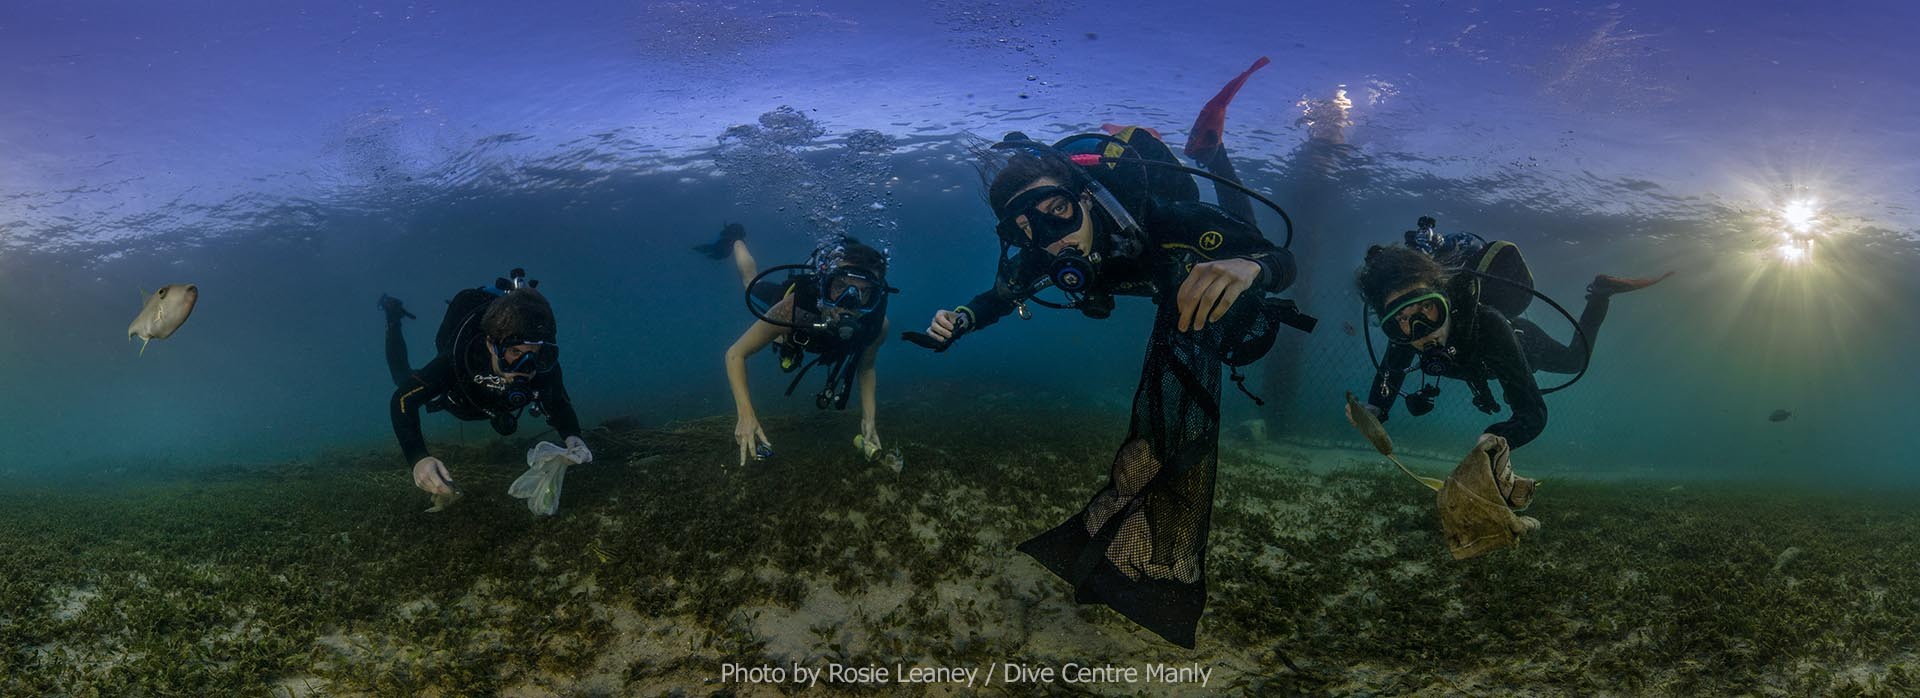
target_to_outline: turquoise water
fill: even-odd
[[[1646,492],[1729,483],[1845,491],[1920,487],[1907,450],[1920,263],[1919,87],[1908,75],[1916,10],[1905,4],[1696,3],[1188,4],[947,0],[931,3],[373,3],[346,7],[13,3],[0,10],[0,360],[0,424],[7,425],[0,488],[93,490],[163,502],[162,480],[224,467],[270,473],[361,454],[386,507],[415,500],[390,429],[377,297],[392,293],[422,317],[407,326],[416,365],[425,362],[441,299],[524,266],[555,305],[571,395],[587,427],[618,416],[675,440],[667,452],[721,462],[734,446],[721,426],[676,431],[671,425],[730,414],[722,353],[749,323],[731,266],[692,254],[727,222],[741,222],[762,265],[798,262],[822,235],[850,233],[891,250],[894,330],[913,330],[992,283],[996,242],[969,149],[1016,129],[1047,141],[1114,123],[1154,126],[1177,146],[1206,98],[1260,55],[1274,62],[1249,80],[1228,114],[1226,140],[1247,183],[1284,205],[1296,224],[1300,279],[1287,294],[1322,322],[1248,371],[1265,408],[1227,391],[1222,423],[1236,467],[1362,445],[1340,414],[1343,392],[1363,390],[1372,374],[1352,275],[1367,245],[1394,242],[1419,216],[1522,246],[1542,290],[1575,310],[1593,274],[1676,277],[1615,301],[1586,377],[1549,399],[1551,424],[1514,462],[1546,479],[1652,482]],[[1136,297],[1103,322],[1043,309],[1029,322],[1011,318],[940,355],[892,341],[879,357],[880,433],[909,447],[906,462],[966,468],[967,459],[923,449],[988,448],[987,461],[1021,457],[998,430],[1026,434],[1065,413],[1120,430],[1137,382],[1153,307]],[[857,432],[854,414],[823,415],[762,357],[750,364],[756,407],[791,431],[770,435],[804,453]],[[1456,459],[1490,421],[1452,381],[1429,416],[1389,421],[1397,445],[1436,469]],[[180,333],[141,350],[122,336],[145,288],[197,283],[202,300]],[[453,466],[497,478],[535,431],[498,446],[486,426],[440,417],[425,420],[429,440],[509,453]],[[1103,475],[1107,444],[1062,461],[1056,506],[1077,505]],[[1537,305],[1529,315],[1564,339],[1568,323]],[[1781,252],[1790,234],[1813,241],[1804,260]],[[1302,458],[1317,473],[1361,458]],[[582,484],[583,507],[609,507]]]
[[[1574,305],[1591,274],[1681,273],[1663,287],[1618,301],[1586,380],[1552,399],[1553,422],[1533,456],[1581,472],[1655,472],[1688,477],[1802,477],[1815,459],[1825,473],[1911,482],[1891,439],[1916,380],[1898,353],[1916,331],[1900,300],[1913,297],[1913,163],[1915,88],[1892,71],[1911,50],[1888,34],[1906,8],[1676,10],[1636,5],[1387,7],[1121,6],[949,2],[918,9],[852,3],[584,5],[549,12],[502,6],[372,5],[326,12],[214,5],[189,14],[141,7],[17,5],[6,12],[0,131],[0,264],[16,291],[0,296],[0,376],[18,472],[294,457],[334,443],[381,440],[384,385],[372,299],[387,291],[420,308],[521,265],[545,281],[559,308],[582,414],[669,417],[725,412],[719,352],[745,322],[727,270],[686,253],[728,220],[746,223],[766,264],[797,259],[819,234],[839,230],[892,243],[899,324],[911,326],[983,289],[992,277],[990,221],[961,146],[1014,129],[1054,138],[1112,122],[1152,124],[1177,143],[1204,98],[1256,56],[1272,55],[1229,111],[1228,140],[1249,183],[1274,195],[1300,223],[1301,280],[1292,295],[1328,322],[1288,361],[1265,362],[1295,381],[1270,415],[1237,404],[1235,417],[1277,417],[1276,431],[1338,437],[1337,396],[1367,380],[1362,344],[1340,326],[1358,316],[1348,280],[1365,245],[1394,239],[1418,216],[1523,245],[1544,291]],[[887,401],[916,400],[918,383],[995,371],[1099,402],[1129,395],[1146,311],[1137,301],[1103,324],[1055,313],[983,334],[964,351],[933,357],[903,344],[888,349],[881,388]],[[145,287],[197,282],[205,298],[186,330],[140,357],[117,336]],[[1410,438],[1450,452],[1482,422],[1454,389],[1433,416],[1394,421]],[[1810,265],[1785,265],[1773,254],[1785,205],[1813,200],[1820,247]],[[788,105],[822,132],[792,143],[743,143],[722,134]],[[1071,371],[1042,370],[1039,355],[1110,345]],[[1308,148],[1313,128],[1338,130],[1342,147]],[[853,154],[847,136],[872,131],[885,146]],[[1327,106],[1344,89],[1344,117]]]

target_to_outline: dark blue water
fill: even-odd
[[[376,4],[296,10],[231,2],[188,9],[130,4],[15,3],[0,11],[0,334],[0,413],[14,475],[297,459],[335,447],[391,449],[376,297],[403,297],[424,319],[409,328],[417,364],[426,361],[438,301],[520,265],[542,281],[559,314],[570,389],[587,424],[626,413],[654,422],[730,411],[720,354],[749,322],[730,266],[691,254],[725,222],[744,222],[763,266],[799,260],[819,236],[839,231],[883,242],[892,250],[895,329],[914,329],[990,284],[996,245],[966,146],[1013,129],[1052,139],[1112,122],[1154,125],[1178,144],[1199,105],[1258,55],[1272,56],[1230,111],[1227,136],[1249,184],[1270,193],[1294,215],[1303,270],[1294,294],[1322,328],[1256,369],[1252,385],[1288,385],[1267,409],[1229,395],[1227,426],[1263,418],[1273,438],[1353,441],[1339,415],[1340,395],[1370,377],[1351,278],[1366,245],[1395,240],[1419,215],[1523,246],[1543,290],[1574,308],[1592,274],[1681,273],[1661,286],[1617,300],[1586,379],[1550,400],[1552,424],[1520,457],[1544,472],[1790,480],[1852,478],[1915,484],[1902,456],[1908,399],[1920,386],[1904,350],[1915,341],[1916,253],[1920,90],[1905,74],[1915,11],[1901,4],[1735,5],[1456,3],[1373,7],[983,2],[763,4]],[[1026,391],[1120,416],[1133,391],[1152,309],[1136,298],[1104,323],[1056,312],[1007,322],[938,357],[896,341],[881,358],[881,433],[890,403],[947,400],[966,411],[975,396],[934,386]],[[199,284],[203,300],[184,330],[140,355],[120,334],[139,306],[136,290],[178,281]],[[1404,448],[1457,453],[1487,422],[1455,382],[1431,416],[1389,422]],[[750,366],[762,412],[811,410],[763,360]],[[1812,201],[1810,260],[1782,258],[1783,209]],[[785,105],[819,133],[745,138],[736,130]],[[429,419],[430,439],[481,438],[487,429]],[[1535,310],[1541,323],[1565,337],[1565,322]]]

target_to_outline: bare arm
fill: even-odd
[[[758,447],[770,448],[770,443],[759,424],[753,408],[747,383],[746,360],[780,336],[787,329],[760,319],[747,329],[726,352],[725,361],[728,377],[738,416],[735,433],[736,442],[740,450],[740,462],[743,466],[750,456],[754,456]],[[768,310],[767,317],[778,319],[790,317],[791,298],[781,300]]]
[[[877,376],[875,370],[877,355],[882,345],[890,334],[890,321],[884,321],[882,331],[865,350],[857,366],[859,387],[862,410],[862,430],[866,438],[877,442],[876,415],[876,396]]]
[[[755,414],[751,401],[747,380],[746,359],[760,351],[777,338],[785,329],[764,321],[755,321],[725,353],[725,363],[729,382],[737,413],[743,419],[752,419]]]

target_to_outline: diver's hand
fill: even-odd
[[[966,317],[954,311],[942,309],[936,312],[925,334],[941,341],[950,342],[966,329]]]
[[[1177,296],[1179,315],[1176,327],[1179,331],[1195,331],[1203,329],[1210,322],[1218,321],[1241,295],[1258,279],[1261,269],[1258,263],[1245,259],[1229,259],[1196,264],[1180,287]]]
[[[862,428],[862,455],[870,459],[876,456],[881,450],[881,442],[877,432],[876,424],[871,421],[863,421]]]
[[[769,440],[755,417],[751,416],[744,416],[739,419],[735,431],[735,437],[740,449],[740,463],[743,467],[750,457],[755,457],[759,446],[772,447]]]
[[[577,464],[584,464],[592,462],[593,457],[591,452],[583,440],[578,436],[569,436],[563,441],[567,448],[566,455]]]
[[[453,494],[454,491],[450,485],[452,479],[448,470],[442,461],[438,458],[429,456],[418,461],[413,468],[413,476],[416,486],[430,494],[441,495]]]

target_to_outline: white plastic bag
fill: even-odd
[[[526,499],[529,510],[538,515],[551,515],[556,514],[567,467],[578,463],[575,453],[550,442],[541,441],[528,451],[527,461],[530,468],[512,483],[508,491],[513,497]]]

